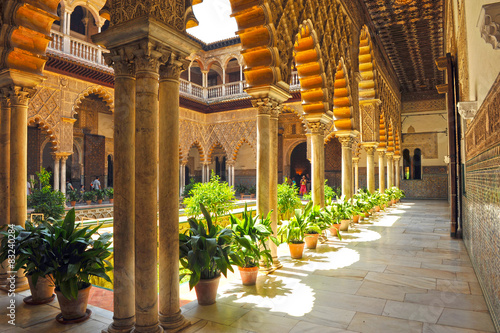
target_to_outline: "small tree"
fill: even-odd
[[[301,201],[298,195],[298,189],[295,184],[289,185],[286,178],[284,184],[278,184],[277,194],[278,196],[278,213],[283,217],[281,218],[286,219],[289,215],[293,213],[296,208],[300,208],[302,205]]]
[[[41,189],[34,187],[31,195],[28,196],[28,204],[34,209],[34,213],[44,213],[44,219],[50,218],[59,219],[64,215],[64,206],[66,199],[63,193],[59,191],[53,191],[50,184],[51,172],[46,171],[42,166],[41,171],[36,173],[39,183],[40,181]]]
[[[186,207],[186,213],[190,216],[198,217],[203,213],[200,208],[200,204],[204,204],[203,205],[214,219],[216,224],[218,217],[229,212],[234,206],[233,202],[235,199],[235,193],[231,186],[229,186],[227,182],[221,182],[219,177],[212,170],[210,181],[206,183],[196,183],[193,188],[189,193],[190,197],[184,198],[183,203]]]

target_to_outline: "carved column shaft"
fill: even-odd
[[[375,192],[375,180],[374,159],[374,155],[376,144],[377,143],[373,144],[368,144],[364,145],[364,149],[366,150],[367,156],[367,186],[368,190],[371,194]]]
[[[115,74],[114,93],[115,98],[114,119],[114,199],[113,222],[114,266],[114,290],[113,297],[114,309],[113,322],[108,329],[109,333],[129,332],[133,329],[135,322],[135,99],[135,80],[134,67],[130,62],[119,57],[113,64]]]
[[[386,188],[385,187],[385,165],[384,161],[385,151],[384,149],[380,150],[377,150],[379,155],[379,191],[380,193],[384,193]]]
[[[66,162],[68,158],[68,156],[62,156],[61,159],[61,169],[60,180],[61,178],[60,186],[60,190],[66,197]]]
[[[53,182],[54,180],[53,189],[55,191],[59,191],[60,189],[60,162],[61,156],[57,154],[53,154],[54,166],[54,170],[53,177],[54,175]]]
[[[10,149],[10,137],[11,115],[11,109],[10,98],[7,96],[2,96],[1,100],[0,121],[0,188],[3,189],[0,193],[0,225],[4,225],[10,223]]]
[[[267,216],[270,210],[270,197],[269,193],[270,187],[270,148],[270,116],[271,106],[263,101],[258,101],[255,103],[258,108],[259,113],[257,117],[257,195],[257,214]]]
[[[393,154],[387,154],[387,188],[390,188],[394,186],[394,165]]]
[[[324,186],[324,136],[325,124],[318,122],[316,123],[309,123],[309,127],[311,131],[311,172],[312,176],[311,183],[312,200],[314,205],[320,205],[320,207],[324,207],[325,203]]]
[[[158,151],[158,113],[159,63],[158,59],[160,55],[148,47],[142,51],[146,54],[138,54],[135,59],[136,73],[136,90],[135,175],[136,186],[135,191],[135,219],[140,222],[135,225],[135,253],[136,251],[135,262],[136,319],[135,332],[160,332],[161,328],[158,324],[158,286],[157,263],[158,254],[157,243],[158,236],[157,227],[157,203],[158,175],[157,171]]]
[[[272,110],[270,118],[270,162],[269,185],[269,193],[270,209],[272,210],[271,217],[271,226],[275,237],[277,235],[278,215],[278,199],[277,195],[278,175],[278,118],[281,107],[279,105]],[[271,253],[273,260],[273,266],[278,267],[282,267],[278,260],[277,251],[277,246],[273,242],[269,242]]]
[[[353,137],[349,135],[345,136],[339,136],[339,140],[342,146],[342,195],[344,195],[346,199],[352,198],[353,193],[352,182],[353,178],[352,175],[353,171],[352,164],[352,145],[354,141]]]
[[[190,324],[182,315],[179,304],[180,299],[179,282],[179,199],[179,106],[179,77],[181,70],[181,64],[173,60],[160,68],[159,96],[159,128],[161,144],[159,148],[159,172],[161,176],[159,180],[159,192],[160,196],[159,203],[159,252],[160,264],[159,273],[160,277],[159,304],[160,325],[168,331],[177,330]],[[175,56],[171,55],[171,60]]]

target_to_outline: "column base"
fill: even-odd
[[[21,292],[30,289],[27,278],[25,276],[21,277],[16,276],[12,284],[9,280],[8,281],[10,274],[6,273],[8,274],[4,274],[0,275],[0,290],[7,292]]]
[[[115,322],[121,322],[122,326],[116,326],[115,323],[111,323],[108,327],[107,329],[101,331],[101,333],[129,333],[133,331],[134,329],[135,320],[135,316],[130,318],[120,319],[113,318]]]
[[[181,313],[181,311],[179,311],[179,312],[171,316],[165,316],[161,314],[159,316],[160,326],[169,332],[178,332],[192,325],[191,321],[186,319]]]
[[[162,327],[158,324],[159,325],[147,326],[140,327],[136,327],[130,332],[135,333],[163,333],[164,331],[163,327]]]

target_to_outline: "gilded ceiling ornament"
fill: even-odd
[[[394,0],[395,4],[400,5],[406,5],[411,3],[415,1],[413,0]]]

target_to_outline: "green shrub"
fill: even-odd
[[[196,183],[197,184],[194,178],[190,178],[190,179],[189,183],[185,185],[182,195],[185,199],[186,198],[191,196],[191,191],[194,187]]]
[[[183,203],[186,207],[186,211],[187,215],[196,217],[202,214],[200,207],[200,204],[204,204],[203,205],[214,219],[216,224],[218,216],[228,213],[234,207],[235,193],[231,186],[229,186],[227,182],[221,182],[219,177],[212,170],[212,173],[210,181],[206,183],[196,183],[190,193],[190,197],[184,198]]]
[[[295,184],[289,185],[286,178],[284,184],[278,184],[277,194],[278,196],[278,212],[282,217],[282,219],[287,219],[288,216],[293,213],[296,208],[302,207],[301,201],[298,195],[298,188]]]
[[[47,171],[42,167],[40,171],[36,173],[39,183],[40,181],[41,189],[33,188],[32,194],[28,196],[28,205],[34,209],[34,213],[40,213],[44,214],[44,219],[50,218],[59,219],[63,216],[66,198],[62,192],[58,191],[53,191],[50,182],[51,173]]]

